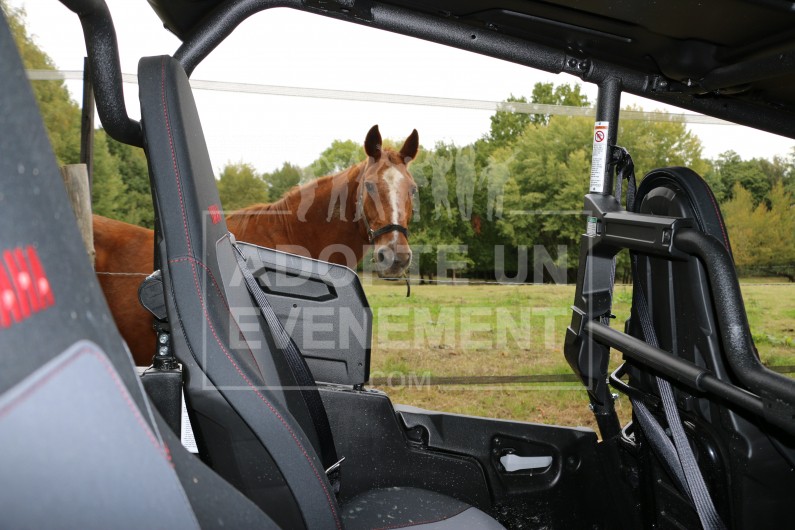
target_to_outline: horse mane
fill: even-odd
[[[323,176],[292,187],[285,192],[279,199],[270,203],[258,203],[250,205],[232,212],[227,217],[227,221],[233,221],[244,227],[252,217],[258,216],[264,213],[279,214],[287,214],[296,212],[302,197],[310,188],[315,188],[310,193],[316,198],[323,195],[322,191],[333,186],[334,180],[345,174],[354,173],[351,177],[355,179],[358,175],[364,162],[364,160],[339,172]]]

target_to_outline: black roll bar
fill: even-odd
[[[696,256],[704,264],[715,304],[722,309],[716,312],[718,328],[727,361],[732,373],[745,389],[718,378],[712,372],[634,337],[611,328],[597,319],[602,311],[609,310],[609,302],[594,304],[601,309],[590,314],[575,306],[573,321],[567,333],[567,357],[586,383],[594,379],[601,370],[587,372],[582,364],[583,354],[589,351],[588,359],[605,355],[598,346],[613,348],[621,352],[636,364],[644,365],[663,376],[704,394],[715,396],[764,418],[789,433],[795,434],[795,380],[772,371],[761,364],[754,347],[741,293],[730,254],[718,240],[698,230],[690,228],[686,219],[664,218],[651,214],[604,214],[605,230],[609,231],[611,220],[618,220],[616,227],[620,229],[624,216],[629,216],[634,226],[645,228],[640,238],[600,236],[608,247],[607,256],[613,255],[616,248],[627,248],[669,259],[681,259],[683,255]],[[656,233],[672,232],[670,246],[661,245]],[[606,363],[600,358],[599,366]]]
[[[144,146],[140,122],[129,118],[124,100],[121,70],[116,35],[111,16],[104,0],[60,0],[64,5],[79,16],[83,30],[90,66],[92,80],[96,96],[97,109],[104,129],[113,138],[120,142],[140,147]]]
[[[241,23],[255,13],[277,7],[287,7],[374,27],[511,61],[554,73],[565,71],[580,76],[590,67],[587,62],[569,56],[563,51],[541,45],[528,46],[526,41],[489,30],[476,28],[451,19],[439,18],[384,4],[365,2],[349,3],[354,6],[367,5],[356,10],[342,6],[342,2],[324,2],[308,0],[230,0],[221,5],[195,28],[174,55],[189,75],[197,65]]]
[[[728,362],[738,380],[751,391],[759,395],[765,404],[764,416],[771,421],[779,424],[783,421],[787,422],[789,432],[795,433],[795,380],[775,372],[762,365],[756,353],[738,281],[735,274],[733,261],[727,249],[717,240],[699,231],[691,229],[684,229],[674,234],[674,245],[684,252],[698,257],[705,266],[711,289],[715,297],[715,304],[722,309],[716,312],[718,326]]]
[[[678,382],[696,391],[720,397],[733,404],[738,405],[758,415],[763,415],[764,404],[760,398],[749,392],[717,378],[712,372],[689,361],[676,357],[661,349],[650,345],[643,341],[595,321],[585,323],[584,331],[598,341],[619,351],[637,363],[648,367],[667,378]]]

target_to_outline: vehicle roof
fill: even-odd
[[[552,68],[541,60],[536,67],[578,74],[587,81],[598,81],[608,74],[627,79],[624,88],[628,92],[790,137],[795,137],[795,3],[783,0],[644,0],[559,0],[549,1],[527,0],[389,0],[382,2],[355,0],[305,0],[299,3],[305,10],[378,26],[361,14],[378,6],[394,7],[439,22],[439,33],[450,31],[443,23],[449,21],[472,29],[472,43],[460,39],[452,45],[508,59],[499,52],[479,49],[474,36],[488,33],[490,39],[502,39],[512,47],[524,44],[565,53],[566,61],[581,60],[579,72],[566,68]],[[186,43],[211,13],[225,3],[221,0],[148,0],[168,28]],[[392,30],[401,31],[399,24],[393,24]],[[432,39],[450,43],[450,39]]]

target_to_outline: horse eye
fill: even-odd
[[[418,190],[417,186],[412,186],[411,191],[410,189],[410,194],[412,195],[416,195],[418,191]]]
[[[365,182],[365,185],[368,192],[372,194],[375,193],[376,189],[375,183],[367,181],[369,182]]]

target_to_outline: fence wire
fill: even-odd
[[[564,106],[547,104],[480,100],[372,92],[275,85],[191,79],[190,84],[195,90],[201,90],[268,95],[396,104],[492,111],[503,111],[524,114],[532,114],[595,117],[595,107]],[[727,121],[695,113],[676,113],[630,110],[621,110],[620,119],[653,122],[669,122],[695,124],[726,125],[735,125]],[[27,74],[29,79],[35,81],[74,80],[83,80],[83,70],[46,70],[28,69]],[[123,83],[137,84],[137,75],[129,74],[122,74]]]

